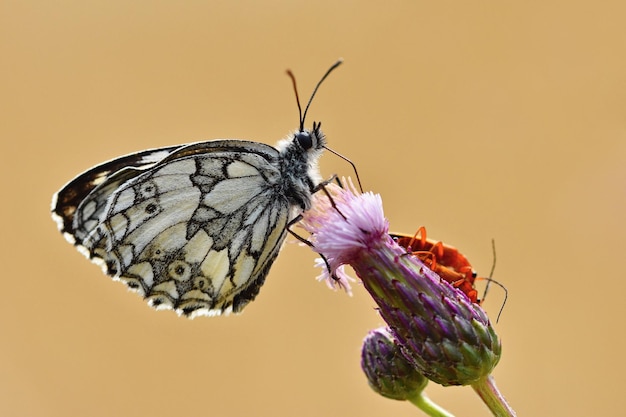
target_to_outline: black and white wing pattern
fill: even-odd
[[[218,140],[145,151],[110,161],[83,173],[60,190],[53,198],[52,214],[66,238],[107,273],[144,297],[152,307],[171,309],[184,316],[216,315],[240,311],[255,298],[286,237],[289,222],[310,206],[311,194],[320,179],[316,164],[326,140],[317,123],[312,130],[302,129],[280,142],[277,148],[254,142],[235,140]]]

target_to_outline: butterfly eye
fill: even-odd
[[[313,140],[311,135],[309,132],[301,131],[302,132],[298,132],[295,136],[295,139],[302,148],[302,149],[307,150],[311,149],[313,146]]]

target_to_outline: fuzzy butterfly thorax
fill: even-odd
[[[288,198],[291,205],[295,207],[299,207],[302,211],[310,208],[311,204],[311,197],[316,185],[321,181],[317,165],[320,156],[326,143],[326,139],[319,126],[314,124],[314,129],[300,131],[293,134],[293,140],[286,139],[280,142],[277,147],[281,155],[281,171],[285,173],[285,181],[277,185],[282,188],[281,192]]]

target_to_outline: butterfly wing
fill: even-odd
[[[208,142],[144,152],[140,158],[129,159],[130,165],[112,172],[123,163],[113,161],[83,174],[59,192],[53,211],[61,219],[60,224],[90,259],[102,264],[106,273],[122,281],[145,297],[152,306],[159,308],[171,308],[184,315],[213,315],[231,311],[238,312],[256,296],[285,238],[290,215],[290,203],[276,185],[282,182],[278,151],[270,146],[253,142],[228,140]],[[158,162],[153,161],[164,152],[170,152]]]
[[[146,169],[154,165],[182,146],[175,146],[163,148],[148,150],[128,155],[106,162],[87,171],[71,181],[53,196],[52,209],[53,217],[57,222],[60,229],[71,243],[76,243],[72,231],[72,222],[78,205],[99,185],[108,180],[109,185],[113,183],[112,174],[127,171],[127,175],[135,169],[140,173],[140,169]]]

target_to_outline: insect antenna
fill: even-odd
[[[287,75],[291,78],[294,91],[297,103],[297,105],[299,113],[299,131],[303,131],[304,127],[304,121],[302,116],[302,112],[297,86],[295,77],[289,68],[287,71]]]
[[[488,292],[491,281],[491,277],[493,276],[496,265],[496,256],[495,239],[492,239],[492,246],[493,260],[492,267],[490,272],[488,281],[485,288],[482,298],[484,300]]]
[[[483,279],[488,281],[488,283],[493,283],[499,286],[503,290],[505,294],[504,299],[501,306],[498,314],[496,319],[496,323],[499,323],[498,322],[503,311],[503,310],[508,298],[508,291],[505,286],[497,281],[490,277],[488,278],[477,278],[479,279]],[[482,303],[484,300],[484,296],[483,298],[480,302]]]
[[[289,68],[287,71],[288,76],[291,78],[297,102],[299,113],[300,131],[304,131],[304,124],[307,112],[316,93],[322,83],[328,76],[333,70],[343,63],[343,59],[340,59],[332,65],[323,76],[317,84],[311,95],[303,115],[301,106],[295,77]]]
[[[505,294],[505,296],[497,317],[496,322],[497,323],[503,311],[505,305],[508,298],[508,291],[505,286],[500,283],[492,278],[493,276],[496,264],[496,258],[495,239],[492,239],[493,262],[489,277],[484,279],[488,282],[487,283],[481,301],[485,301],[484,300],[488,292],[489,287],[492,282],[502,288]]]

